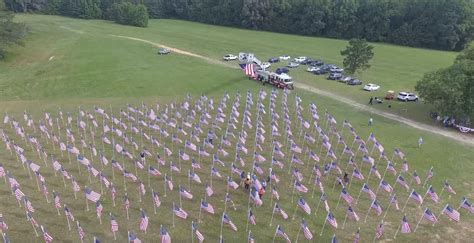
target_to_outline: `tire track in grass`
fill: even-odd
[[[473,136],[461,134],[453,130],[443,130],[442,128],[422,123],[394,114],[372,108],[340,95],[301,83],[295,82],[294,86],[299,89],[330,98],[338,101],[363,111],[370,112],[391,120],[399,122],[422,131],[443,136],[457,141],[467,145],[474,146],[474,140]],[[166,48],[176,53],[201,59],[213,64],[224,66],[230,68],[237,69],[239,68],[231,64],[184,50],[163,45],[152,41],[134,37],[117,35],[111,35],[109,36],[143,42],[159,48]]]

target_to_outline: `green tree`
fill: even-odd
[[[415,88],[424,102],[433,104],[441,114],[455,117],[458,121],[471,122],[474,118],[474,45],[462,52],[457,58],[452,66],[433,72],[425,74],[423,78],[418,82]]]
[[[3,1],[0,1],[0,59],[4,59],[8,49],[11,45],[15,45],[22,44],[21,40],[26,35],[26,29],[25,25],[13,22],[14,15],[10,12],[6,10],[5,6]]]
[[[147,27],[149,18],[148,12],[145,6],[141,4],[133,4],[129,2],[121,2],[123,3],[114,4],[112,7],[112,19],[116,22],[120,24],[129,25],[140,27]]]
[[[353,74],[357,71],[361,71],[366,69],[370,67],[369,61],[373,58],[374,54],[373,50],[373,46],[369,45],[365,39],[351,39],[348,45],[345,50],[341,51],[341,55],[345,57],[343,63],[345,72],[349,74]]]

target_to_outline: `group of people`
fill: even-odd
[[[247,173],[244,171],[243,170],[240,176],[241,178],[241,184],[240,182],[241,187],[243,185],[246,190],[248,190],[250,189],[253,182],[251,178],[251,177],[250,173]],[[260,198],[261,199],[262,199],[266,189],[267,183],[268,182],[270,181],[270,177],[268,177],[266,181],[264,179],[261,183],[262,187],[259,189],[258,194]]]

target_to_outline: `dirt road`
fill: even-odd
[[[425,124],[387,112],[381,111],[359,103],[355,101],[334,93],[322,90],[312,86],[296,82],[294,87],[320,95],[331,98],[360,110],[371,112],[389,119],[400,122],[414,128],[427,132],[444,136],[462,143],[472,146],[474,146],[474,139],[472,136],[461,134],[459,132],[452,130],[448,130],[435,126]],[[220,65],[232,68],[239,68],[234,65],[218,60],[183,50],[166,46],[155,42],[134,37],[115,35],[110,36],[121,38],[147,43],[157,47],[170,49],[172,52],[202,59],[212,64]]]

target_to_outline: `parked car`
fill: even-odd
[[[333,72],[329,75],[328,79],[333,80],[338,80],[342,78],[343,77],[341,73],[335,73]]]
[[[294,62],[289,62],[287,66],[287,67],[292,68],[296,68],[300,65],[298,63]]]
[[[348,83],[346,84],[351,85],[361,85],[362,83],[362,81],[358,79],[352,79],[346,82]]]
[[[239,59],[238,58],[238,57],[232,54],[228,54],[223,57],[223,59],[226,61],[230,61]]]
[[[298,63],[302,63],[302,62],[306,61],[307,57],[303,56],[301,56],[296,58],[295,57],[294,62]]]
[[[289,60],[291,57],[288,55],[283,55],[278,58],[281,60]]]
[[[374,84],[370,83],[366,85],[363,88],[364,90],[369,91],[375,91],[379,89],[380,87],[381,86]]]
[[[311,72],[313,72],[319,69],[318,67],[310,66],[306,69],[306,71]]]
[[[260,66],[265,69],[269,68],[271,65],[269,62],[263,62],[263,64],[262,62]]]
[[[289,73],[289,69],[284,67],[281,67],[277,68],[275,72],[278,74],[285,73]]]
[[[313,58],[305,58],[307,59],[299,63],[305,65],[308,65],[315,60],[311,59]]]
[[[312,62],[308,63],[308,65],[313,66],[321,66],[325,64],[320,60],[313,60],[315,61],[310,61]]]
[[[322,68],[318,68],[317,70],[312,73],[318,75],[327,74],[328,72],[327,70]]]
[[[271,58],[267,61],[270,63],[275,63],[279,62],[279,58],[278,58],[272,57],[274,58]]]
[[[398,100],[405,101],[405,102],[410,101],[418,101],[418,96],[412,93],[406,92],[399,92],[398,96],[397,97]]]
[[[331,73],[341,73],[345,70],[344,69],[337,67],[331,67],[330,70]]]
[[[348,76],[344,77],[343,77],[338,81],[345,83],[346,83],[353,79],[352,77]]]
[[[166,55],[170,53],[171,51],[169,49],[165,48],[161,48],[160,50],[159,48],[158,54],[161,55]]]

